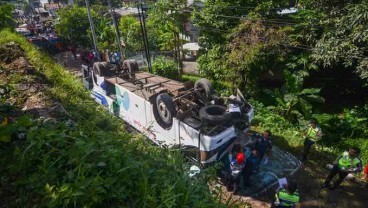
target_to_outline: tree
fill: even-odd
[[[364,79],[368,80],[368,5],[368,1],[364,0],[362,3],[356,4],[349,4],[341,10],[338,16],[329,18],[330,23],[329,28],[326,28],[321,38],[317,42],[313,52],[312,56],[316,62],[321,64],[325,67],[341,66],[345,68],[354,70]]]
[[[141,33],[140,24],[138,20],[133,16],[122,16],[119,22],[119,29],[121,32],[122,39],[124,40],[126,50],[131,51],[142,51],[143,49],[142,35]]]
[[[184,34],[184,25],[189,21],[190,12],[186,5],[186,0],[160,0],[151,8],[149,12],[149,16],[151,23],[157,27],[170,31],[174,38],[173,42],[174,48],[170,48],[175,51],[174,58],[178,64],[179,72],[180,77],[182,73],[182,63],[180,57],[181,52],[181,47],[183,43],[181,39],[180,34]],[[162,37],[167,37],[167,33],[164,33]]]
[[[264,14],[264,16],[271,16],[277,12],[276,8],[287,6],[290,2],[287,0],[269,0],[265,1],[253,0],[208,0],[202,5],[196,6],[193,15],[193,20],[196,26],[201,30],[200,43],[203,48],[210,49],[216,44],[222,44],[227,41],[227,35],[232,32],[230,31],[239,24],[242,18],[247,18],[252,13]]]
[[[56,29],[61,37],[66,40],[73,44],[76,44],[80,46],[87,47],[91,46],[92,41],[91,37],[90,26],[88,18],[87,9],[76,6],[71,7],[67,7],[59,10],[58,14],[60,19],[60,23],[56,25]],[[92,15],[95,21],[97,20],[97,16],[95,12],[91,10]]]
[[[234,6],[238,6],[237,1],[221,0],[208,0],[204,2],[204,7],[196,7],[193,13],[193,20],[195,24],[201,31],[199,41],[202,48],[210,49],[216,44],[222,44],[227,40],[226,36],[239,22],[239,17],[244,14],[242,10],[237,8],[233,9]]]
[[[99,18],[95,28],[96,30],[98,46],[99,49],[102,50],[117,51],[118,47],[116,37],[116,31],[112,24],[111,20],[107,18]]]
[[[266,89],[265,92],[272,96],[276,102],[276,106],[269,106],[268,108],[276,112],[281,115],[285,118],[292,122],[299,122],[304,119],[310,119],[312,115],[313,111],[313,103],[324,103],[325,101],[323,97],[319,96],[320,89],[316,88],[308,88],[302,89],[304,77],[308,76],[308,73],[304,71],[300,71],[292,73],[285,69],[284,73],[285,81],[286,79],[285,86],[281,89],[276,89],[272,92]]]
[[[286,55],[286,50],[281,47],[286,35],[279,27],[267,27],[263,24],[263,20],[255,15],[254,19],[244,19],[240,25],[234,30],[230,39],[230,43],[228,46],[228,52],[226,58],[227,69],[226,74],[226,78],[233,83],[234,89],[238,88],[242,90],[255,91],[257,87],[259,77],[267,71],[271,71],[276,66],[279,59]]]
[[[15,21],[12,16],[12,11],[14,10],[14,6],[10,4],[6,4],[4,5],[0,5],[0,30],[4,29],[5,28],[10,28],[14,27],[15,23]]]
[[[89,0],[90,5],[92,6],[97,5],[104,6],[108,6],[107,0]],[[118,8],[116,7],[120,7],[121,3],[121,1],[119,0],[110,0],[113,7]],[[74,3],[79,6],[85,6],[85,0],[74,0]]]

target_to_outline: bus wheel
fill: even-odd
[[[157,121],[160,126],[165,129],[169,129],[172,127],[173,121],[173,117],[176,116],[176,110],[174,102],[172,98],[169,94],[165,93],[162,93],[157,96],[154,108],[156,121]]]

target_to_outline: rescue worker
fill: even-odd
[[[259,151],[257,149],[253,148],[252,150],[251,148],[251,153],[249,157],[246,158],[246,164],[247,166],[244,171],[244,185],[246,186],[250,186],[252,185],[250,179],[251,175],[257,172],[259,169],[260,164],[261,160],[259,155]]]
[[[275,207],[281,208],[292,207],[296,207],[298,204],[300,200],[299,194],[297,188],[297,184],[293,182],[288,182],[288,184],[284,187],[279,189],[275,195],[276,200],[274,203]]]
[[[242,153],[243,151],[243,149],[241,145],[239,144],[233,144],[231,148],[229,148],[228,160],[226,160],[225,165],[225,167],[228,172],[232,170],[231,169],[230,166],[233,161],[235,160],[238,153]]]
[[[334,165],[330,172],[329,176],[328,176],[323,185],[323,188],[327,188],[334,189],[343,182],[343,181],[348,174],[362,171],[362,161],[358,156],[359,151],[357,147],[352,147],[347,151],[346,151],[339,157],[337,159],[334,163]],[[338,180],[334,183],[332,187],[330,187],[330,184],[331,180],[338,174],[339,174],[339,176]]]
[[[234,195],[237,195],[239,193],[240,189],[240,185],[241,177],[243,174],[243,173],[245,166],[245,155],[242,153],[238,153],[236,156],[235,160],[232,161],[230,165],[230,169],[231,169],[230,173],[228,177],[227,186],[227,191],[231,191],[233,190]]]
[[[271,156],[272,150],[272,143],[270,140],[270,138],[272,135],[271,131],[268,130],[263,133],[264,134],[254,133],[253,136],[254,137],[258,139],[255,142],[255,147],[259,152],[261,161],[263,159],[265,155],[270,156]]]
[[[317,121],[313,119],[313,120],[310,121],[310,124],[308,128],[304,133],[305,137],[304,145],[304,149],[302,157],[302,162],[306,162],[307,158],[308,155],[312,146],[321,139],[322,135],[321,127],[317,126]]]

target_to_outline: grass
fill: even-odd
[[[183,169],[185,164],[180,152],[150,145],[141,135],[132,135],[125,131],[123,122],[107,113],[101,106],[97,106],[89,97],[89,92],[84,89],[82,84],[61,66],[54,63],[48,55],[38,50],[22,37],[7,30],[2,30],[0,34],[0,46],[14,41],[25,51],[26,57],[39,73],[44,75],[50,87],[46,92],[47,96],[61,103],[68,113],[65,117],[57,122],[48,122],[41,119],[27,116],[21,116],[5,128],[15,131],[22,129],[27,133],[27,139],[23,141],[14,139],[10,142],[0,142],[0,199],[3,205],[10,207],[226,207],[219,202],[219,197],[211,194],[206,183],[207,176],[203,174],[197,179],[190,179]],[[74,120],[74,124],[69,123],[69,119]],[[14,79],[12,83],[20,81]]]

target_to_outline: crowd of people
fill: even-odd
[[[270,131],[266,131],[262,134],[254,133],[247,133],[254,138],[253,142],[246,144],[248,145],[242,146],[239,144],[234,145],[229,154],[229,164],[227,178],[227,190],[232,191],[236,194],[238,194],[240,190],[240,183],[242,177],[244,182],[244,187],[251,186],[250,178],[252,174],[258,171],[260,166],[261,162],[266,163],[268,162],[268,158],[272,156],[272,143],[270,140],[271,135],[272,135]]]
[[[272,145],[271,138],[272,134],[269,130],[262,133],[264,134],[254,133],[247,133],[252,138],[251,142],[243,146],[239,144],[234,145],[231,149],[228,156],[229,164],[227,167],[226,186],[227,190],[235,195],[240,194],[241,190],[241,186],[246,188],[252,185],[251,177],[255,172],[259,171],[260,164],[267,164],[268,162],[272,162]],[[368,181],[368,163],[363,170],[363,163],[359,156],[360,152],[360,149],[356,147],[351,147],[346,151],[344,152],[334,161],[329,174],[321,186],[323,188],[328,188],[330,191],[336,189],[350,173],[360,173],[363,171],[363,175],[362,179]],[[274,207],[295,207],[300,205],[300,198],[298,188],[298,184],[291,179],[287,183],[287,184],[277,189],[275,197]],[[321,129],[317,124],[316,120],[312,120],[304,133],[305,136],[304,147],[301,157],[301,162],[306,163],[312,148],[321,138],[323,134]],[[331,183],[337,175],[338,177],[331,186]]]

